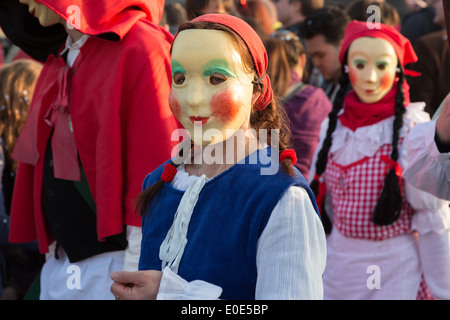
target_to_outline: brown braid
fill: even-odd
[[[346,95],[349,82],[349,78],[344,68],[345,68],[343,64],[341,70],[341,75],[339,79],[340,88],[333,103],[333,107],[328,116],[329,120],[326,136],[319,152],[315,167],[316,165],[316,176],[321,176],[325,171],[328,159],[328,154],[332,144],[332,135],[337,125],[338,115],[343,107],[344,101]],[[324,208],[320,208],[323,226],[326,233],[330,234],[332,226],[329,218],[326,213]],[[310,186],[316,197],[318,196],[319,182],[316,178],[311,182]],[[346,61],[347,53],[345,53],[343,61]]]
[[[396,221],[400,215],[403,201],[401,193],[401,187],[399,184],[399,180],[394,169],[390,169],[385,178],[383,189],[372,216],[372,221],[378,225],[389,225]],[[403,124],[403,115],[405,114],[406,110],[404,103],[404,94],[403,90],[404,72],[400,62],[398,66],[400,70],[398,84],[398,91],[395,98],[395,116],[393,124],[393,132],[392,151],[390,157],[395,163],[398,159],[398,146],[400,130]]]

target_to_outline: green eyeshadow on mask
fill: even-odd
[[[356,67],[358,65],[361,64],[364,66],[365,66],[367,62],[365,60],[361,59],[355,59],[353,63]]]
[[[203,75],[203,76],[207,77],[215,73],[219,73],[224,75],[228,77],[236,78],[236,74],[230,69],[227,61],[223,59],[214,59],[203,65],[202,69],[204,70]]]
[[[383,66],[381,67],[385,68],[389,66],[389,63],[385,61],[377,61],[376,64],[377,67]]]
[[[186,72],[183,66],[176,60],[172,59],[171,62],[171,67],[172,75],[179,73],[186,74]]]

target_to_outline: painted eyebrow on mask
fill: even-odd
[[[232,77],[235,78],[236,74],[230,69],[227,61],[223,59],[213,59],[203,65],[202,69],[204,70],[203,75],[204,76],[206,77],[211,75],[215,73],[219,73],[224,75],[228,77]]]
[[[176,60],[172,59],[171,62],[171,67],[172,75],[177,74],[175,73],[180,73],[185,74],[186,72],[183,66]]]
[[[363,59],[355,59],[353,64],[356,65],[361,64],[366,65],[367,63],[367,61]]]

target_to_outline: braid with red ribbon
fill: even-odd
[[[164,170],[161,176],[161,180],[165,182],[166,183],[170,183],[174,178],[177,172],[177,168],[173,165],[168,163],[164,165]]]
[[[288,158],[292,160],[292,164],[294,164],[297,162],[297,158],[296,153],[293,149],[286,149],[282,151],[280,155],[280,162],[284,163],[283,162]]]

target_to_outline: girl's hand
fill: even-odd
[[[111,291],[116,298],[116,300],[155,300],[158,292],[162,275],[162,271],[152,270],[130,272],[124,271],[114,272],[111,274],[111,278],[114,282],[111,287]]]

